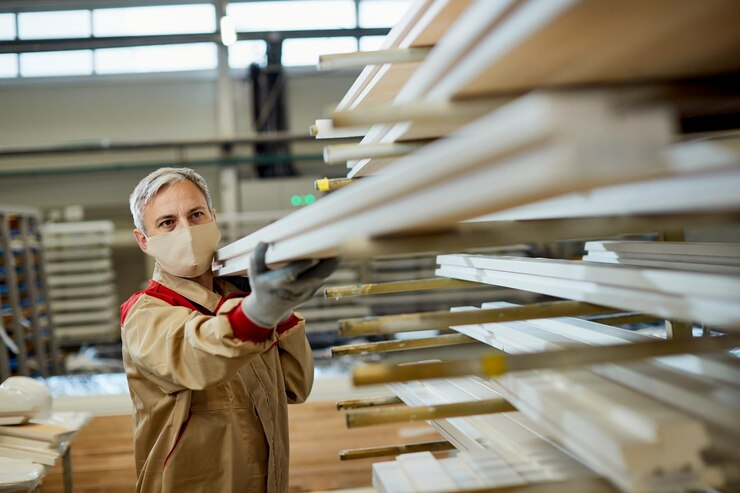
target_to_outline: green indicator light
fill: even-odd
[[[291,205],[296,206],[296,207],[300,205],[301,205],[302,201],[303,201],[300,195],[293,195],[292,197],[291,195],[290,201]]]
[[[310,194],[307,195],[303,197],[305,204],[309,205],[315,202],[316,201],[316,197],[314,195]]]

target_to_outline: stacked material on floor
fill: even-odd
[[[62,345],[79,345],[88,342],[103,342],[117,339],[121,327],[117,318],[117,299],[115,285],[115,276],[111,255],[111,246],[114,227],[111,221],[92,221],[88,222],[55,223],[45,224],[43,231],[50,290],[51,304],[56,325],[56,333]]]
[[[585,244],[586,253],[582,260],[590,262],[650,267],[724,274],[740,276],[740,244],[732,243],[657,242],[617,241],[592,241]]]
[[[740,277],[733,275],[693,272],[669,269],[548,259],[532,259],[471,255],[443,255],[438,257],[439,268],[436,272],[439,276],[478,282],[535,292],[552,296],[614,307],[656,315],[664,318],[699,322],[715,326],[736,329],[740,328]],[[711,254],[701,257],[711,261]],[[732,244],[726,250],[737,249]],[[656,243],[655,249],[661,249],[660,245]]]

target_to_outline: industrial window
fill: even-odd
[[[20,71],[22,77],[53,76],[84,75],[91,75],[93,71],[93,56],[91,50],[77,50],[75,51],[25,53],[20,55]]]
[[[313,0],[309,1],[295,0],[293,1],[276,1],[237,3],[229,4],[227,8],[227,14],[234,19],[238,31],[255,31],[352,28],[356,28],[356,16],[354,0]]]
[[[356,38],[350,37],[332,37],[328,38],[301,38],[287,39],[283,41],[282,50],[282,64],[285,66],[306,66],[310,65],[314,66],[317,64],[319,55],[325,54],[351,52],[357,51],[357,42]]]
[[[360,38],[359,46],[361,51],[372,51],[381,49],[386,36],[366,36]]]
[[[16,35],[15,16],[14,14],[0,14],[0,40],[10,40],[15,39]]]
[[[202,4],[193,5],[158,6],[148,7],[97,9],[93,11],[93,34],[98,37],[119,36],[131,36],[215,32],[216,28],[214,5]]]
[[[45,39],[68,38],[82,38],[91,36],[91,19],[89,10],[77,10],[73,11],[18,13],[18,38],[23,39]]]
[[[393,27],[402,17],[408,8],[411,2],[407,0],[362,0],[359,5],[359,26],[365,28]]]
[[[217,51],[214,43],[197,43],[189,44],[102,49],[95,50],[95,71],[99,74],[110,74],[133,73],[162,72],[215,69],[217,62]]]
[[[17,60],[17,54],[0,54],[0,78],[12,78],[17,77],[18,73]]]
[[[231,68],[245,68],[251,64],[256,63],[260,65],[265,65],[266,61],[266,42],[259,40],[252,41],[239,41],[229,47],[229,64]]]

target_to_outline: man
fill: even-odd
[[[326,277],[336,268],[336,259],[297,262],[272,271],[265,266],[266,244],[259,244],[252,257],[249,282],[252,292],[241,289],[245,279],[214,279],[210,266],[220,237],[206,183],[200,175],[187,168],[161,168],[140,181],[129,200],[136,227],[134,234],[140,249],[157,260],[149,287],[135,294],[120,307],[124,365],[135,410],[133,418],[138,492],[284,492],[288,485],[288,437],[287,404],[304,402],[313,384],[313,363],[301,316],[291,310],[311,298]]]

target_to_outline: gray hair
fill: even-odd
[[[130,209],[136,228],[146,233],[143,216],[143,212],[145,207],[151,200],[162,188],[184,180],[189,180],[201,190],[206,199],[209,211],[213,209],[211,199],[206,182],[200,175],[190,168],[177,168],[165,167],[157,170],[151,173],[140,181],[129,198]]]

